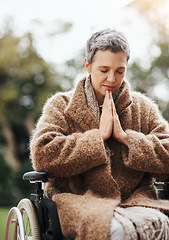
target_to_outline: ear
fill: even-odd
[[[89,74],[90,74],[90,65],[87,58],[85,56],[85,67]]]

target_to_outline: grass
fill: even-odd
[[[10,208],[6,207],[0,207],[0,240],[4,240],[5,236],[5,231],[7,216]]]

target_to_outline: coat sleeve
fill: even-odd
[[[156,105],[152,103],[152,106],[149,111],[148,134],[144,134],[144,133],[131,130],[126,130],[129,137],[129,148],[123,145],[122,148],[122,153],[124,164],[129,167],[136,170],[146,172],[152,173],[152,175],[161,174],[169,174],[169,131],[168,124],[162,117]],[[142,124],[146,124],[144,121]]]
[[[69,134],[69,127],[63,110],[66,107],[64,99],[58,97],[57,102],[55,98],[48,102],[45,107],[41,117],[38,123],[32,138],[30,142],[30,149],[31,157],[34,169],[38,171],[47,171],[50,177],[67,177],[80,174],[89,170],[97,166],[105,164],[107,161],[107,156],[103,141],[98,129],[89,130],[83,133],[77,132]]]

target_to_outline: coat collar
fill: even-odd
[[[78,83],[71,99],[66,109],[65,110],[65,115],[69,117],[71,119],[83,129],[86,131],[95,128],[99,128],[99,124],[94,117],[88,108],[86,103],[86,99],[84,90],[84,86],[86,79],[87,78],[83,78],[82,80],[78,82]],[[128,82],[127,81],[123,81],[120,94],[115,104],[118,115],[120,115],[132,102],[132,97],[130,93],[130,86]]]
[[[84,86],[86,78],[83,78],[82,80],[78,82],[78,83],[71,99],[66,109],[65,110],[65,114],[83,129],[85,130],[89,130],[95,128],[99,128],[99,124],[95,119],[91,112],[89,110],[86,103],[86,99],[84,90]]]
[[[132,99],[131,93],[130,86],[129,82],[125,80],[123,80],[123,82],[121,86],[121,93],[120,93],[118,98],[116,102],[115,101],[116,110],[118,115],[121,115],[124,110],[129,107],[133,100]]]

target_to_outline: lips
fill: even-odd
[[[116,86],[102,85],[107,89],[105,90],[109,90],[109,91],[113,90]]]

